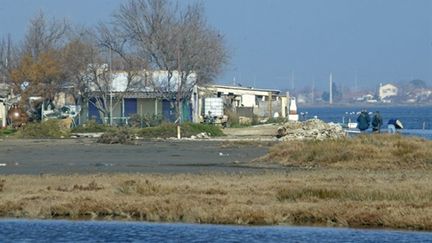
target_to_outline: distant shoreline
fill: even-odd
[[[342,108],[346,107],[353,108],[376,108],[374,107],[380,108],[384,107],[388,108],[393,107],[431,107],[432,109],[432,104],[335,104],[331,105],[327,104],[305,104],[297,103],[297,105],[298,109],[305,108]]]

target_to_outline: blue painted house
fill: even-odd
[[[112,111],[112,124],[127,124],[130,117],[136,114],[143,116],[157,116],[168,122],[172,122],[176,120],[175,103],[175,88],[177,84],[177,77],[179,76],[174,74],[171,80],[171,89],[167,80],[167,71],[154,71],[152,72],[144,71],[134,77],[132,81],[128,81],[128,77],[126,72],[118,72],[112,75],[111,86],[104,92],[97,92],[101,87],[94,86],[93,96],[88,102],[83,110],[81,122],[90,119],[94,119],[99,123],[110,123],[109,113],[105,115],[101,110]],[[183,102],[182,111],[182,121],[192,121],[192,107],[191,100],[188,99]],[[97,95],[103,93],[105,97]],[[97,108],[102,107],[102,109]]]

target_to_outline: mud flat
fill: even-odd
[[[114,145],[98,144],[95,139],[5,139],[0,142],[0,166],[0,174],[34,174],[49,173],[53,174],[96,173],[137,173],[192,173],[215,172],[237,172],[254,170],[248,162],[267,153],[269,147],[273,143],[261,143],[257,142],[243,143],[220,141],[197,140],[193,141],[141,141],[136,145]]]

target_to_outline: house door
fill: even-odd
[[[95,104],[96,100],[96,98],[91,98],[89,102],[88,103],[88,119],[92,119],[96,121],[98,124],[102,124],[102,119],[100,117],[100,113]]]
[[[134,114],[137,114],[137,99],[135,98],[125,98],[124,101],[124,114],[122,114],[126,117],[129,117]]]
[[[172,102],[168,100],[163,100],[162,105],[162,112],[163,118],[165,121],[174,122],[176,118],[175,117],[175,108],[173,102]]]

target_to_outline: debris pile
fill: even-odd
[[[325,123],[324,121],[317,119],[311,119],[303,122],[291,121],[278,128],[277,135],[278,138],[283,141],[298,140],[315,140],[336,139],[344,137],[346,135],[344,130],[339,124],[329,123]]]
[[[202,132],[196,135],[192,135],[191,138],[192,139],[209,139],[210,137],[210,135],[205,132]]]
[[[99,137],[97,141],[98,143],[111,144],[135,144],[136,137],[130,130],[124,129],[120,129],[122,130],[114,130],[106,132],[101,136]]]

